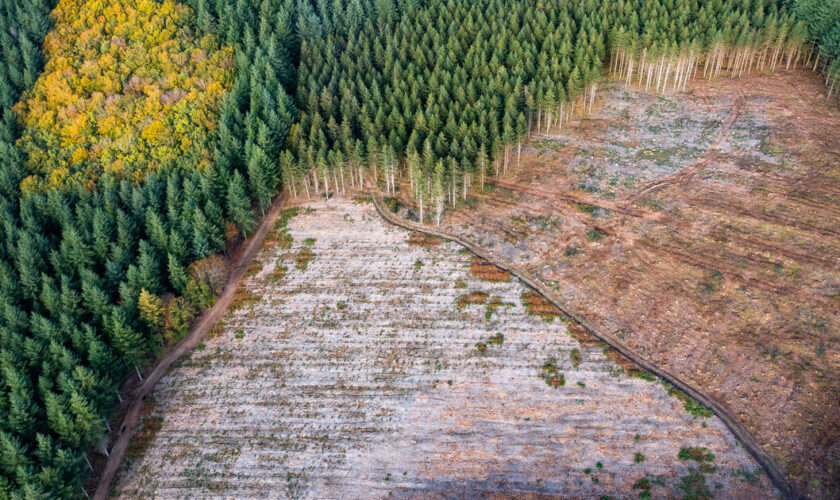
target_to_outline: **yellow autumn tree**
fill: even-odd
[[[160,298],[144,289],[142,289],[138,299],[138,306],[140,318],[153,330],[156,330],[163,325],[164,315],[163,301]]]
[[[21,187],[26,191],[83,185],[108,172],[120,178],[137,179],[175,162],[192,168],[212,160],[212,143],[217,125],[220,100],[233,83],[234,69],[231,47],[221,47],[216,37],[198,35],[194,26],[195,15],[189,7],[170,0],[60,0],[54,11],[55,25],[43,44],[47,63],[35,85],[15,107],[24,130],[17,144],[27,157],[26,165],[31,175]]]

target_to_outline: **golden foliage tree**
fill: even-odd
[[[16,108],[24,130],[17,144],[26,153],[29,176],[21,187],[26,191],[59,187],[78,187],[110,171],[119,178],[140,179],[147,173],[176,164],[197,168],[211,161],[220,99],[233,82],[234,68],[231,48],[221,46],[214,36],[197,37],[192,24],[195,17],[190,8],[170,0],[161,3],[151,0],[61,0],[54,11],[56,26],[46,37],[44,47],[47,62],[43,73]]]

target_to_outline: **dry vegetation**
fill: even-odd
[[[536,137],[523,149],[522,168],[509,177],[493,181],[486,193],[448,215],[445,228],[468,236],[511,262],[525,266],[554,288],[575,309],[658,364],[688,380],[729,408],[776,458],[802,491],[818,497],[836,495],[840,488],[840,338],[840,147],[840,115],[835,102],[825,102],[819,80],[806,72],[772,76],[752,76],[735,81],[695,82],[684,96],[662,97],[612,87],[595,118],[565,129],[561,135]]]
[[[114,492],[120,497],[279,497],[332,498],[517,496],[634,497],[646,491],[653,497],[683,496],[685,484],[691,493],[713,492],[724,497],[763,498],[773,495],[769,482],[718,419],[692,416],[656,379],[630,376],[604,354],[600,344],[575,340],[563,320],[545,321],[528,313],[523,286],[515,280],[483,280],[471,273],[475,263],[452,244],[416,245],[418,237],[386,225],[369,205],[333,200],[289,221],[290,247],[268,246],[260,255],[261,270],[243,282],[243,296],[260,298],[231,312],[212,337],[160,382],[154,394],[156,405],[144,419],[154,423],[155,435],[143,432],[145,452],[124,469]],[[307,248],[315,255],[304,270],[293,265],[298,253]],[[460,296],[475,297],[460,308],[455,306]],[[287,274],[271,279],[278,264]],[[701,472],[693,462],[695,455],[705,464]]]

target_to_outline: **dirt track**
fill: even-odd
[[[263,217],[257,230],[249,239],[242,243],[233,258],[233,265],[223,291],[212,307],[204,312],[197,323],[191,328],[187,336],[168,352],[146,376],[142,384],[136,388],[129,398],[130,406],[117,431],[104,469],[101,475],[93,499],[103,500],[109,498],[110,490],[134,434],[145,399],[152,391],[157,383],[167,372],[173,364],[196,347],[210,330],[223,316],[234,297],[236,291],[251,262],[260,250],[266,236],[273,226],[281,207],[286,199],[286,194],[281,194],[274,201],[267,214]]]

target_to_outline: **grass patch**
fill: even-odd
[[[713,412],[683,392],[675,388],[669,382],[662,381],[663,386],[668,390],[668,396],[675,397],[684,403],[684,407],[687,412],[695,418],[709,418],[713,416]]]
[[[641,205],[649,208],[656,211],[662,211],[664,208],[664,202],[660,200],[645,198],[640,203]]]
[[[511,307],[513,304],[507,304],[502,301],[501,297],[497,296],[493,296],[488,300],[484,318],[488,321],[492,319],[492,315],[496,312],[497,309],[503,306]]]
[[[130,462],[143,456],[146,450],[151,444],[162,427],[163,417],[152,417],[151,415],[156,405],[155,400],[153,396],[148,396],[141,411],[140,421],[140,425],[132,439],[125,455]]]
[[[503,346],[504,339],[504,335],[501,333],[496,333],[496,334],[492,336],[488,339],[488,343],[501,346],[502,344]]]
[[[278,261],[272,271],[268,276],[268,280],[273,283],[275,283],[282,279],[286,276],[288,269],[282,261]]]
[[[309,263],[315,258],[315,254],[308,248],[302,248],[295,256],[295,265],[298,270],[305,271],[307,268]]]
[[[494,345],[499,346],[503,345],[504,339],[504,335],[501,333],[497,333],[491,336],[485,341],[476,343],[475,346],[481,356],[485,355],[489,347]]]
[[[588,214],[594,216],[596,215],[597,207],[586,203],[579,202],[575,202],[574,205],[580,212]]]
[[[651,492],[650,494],[651,487],[651,483],[648,478],[641,478],[634,483],[633,488],[635,490],[641,490],[639,496],[642,499],[651,498]]]
[[[313,246],[315,244],[316,240],[315,238],[306,238],[303,243],[304,245],[312,247],[310,246]]]
[[[599,228],[594,228],[594,229],[586,231],[586,235],[589,240],[593,242],[597,242],[603,239],[604,234]]]
[[[472,275],[481,280],[491,282],[511,282],[511,274],[504,270],[485,260],[478,257],[473,257],[471,261],[469,270]]]
[[[694,461],[699,463],[712,462],[715,460],[715,455],[706,448],[704,447],[682,447],[677,456],[680,461]]]
[[[542,379],[551,387],[557,388],[565,385],[565,375],[559,371],[556,358],[553,357],[544,363],[541,369],[540,378]]]
[[[440,238],[417,231],[412,231],[409,235],[408,240],[408,244],[412,246],[416,246],[427,249],[432,249],[442,244],[444,240]]]
[[[545,321],[549,322],[562,315],[562,313],[558,308],[548,301],[541,295],[534,291],[525,291],[521,296],[523,303],[527,310],[529,315],[542,317],[541,318]]]
[[[575,348],[570,353],[570,357],[572,361],[574,367],[576,368],[580,365],[581,361],[581,355],[580,350]]]
[[[289,220],[300,213],[297,207],[281,210],[271,232],[269,232],[264,242],[264,247],[271,248],[276,246],[285,249],[290,248],[293,242],[293,238],[287,231],[286,226]]]
[[[243,307],[252,305],[260,301],[260,296],[241,286],[240,286],[235,293],[230,306],[230,311],[235,311]]]
[[[456,280],[454,285],[456,289],[463,289],[467,287],[467,285],[464,281],[460,280]]]
[[[245,332],[242,330],[237,330],[234,335],[235,339],[240,340],[245,337]]]
[[[485,304],[488,298],[488,294],[484,292],[478,291],[473,291],[465,295],[461,295],[456,298],[456,306],[459,311],[468,305],[480,305]]]
[[[634,455],[634,463],[639,464],[644,462],[645,461],[645,457],[642,453],[636,452]]]
[[[263,268],[263,263],[255,259],[250,263],[245,275],[246,278],[254,276],[260,272]]]

